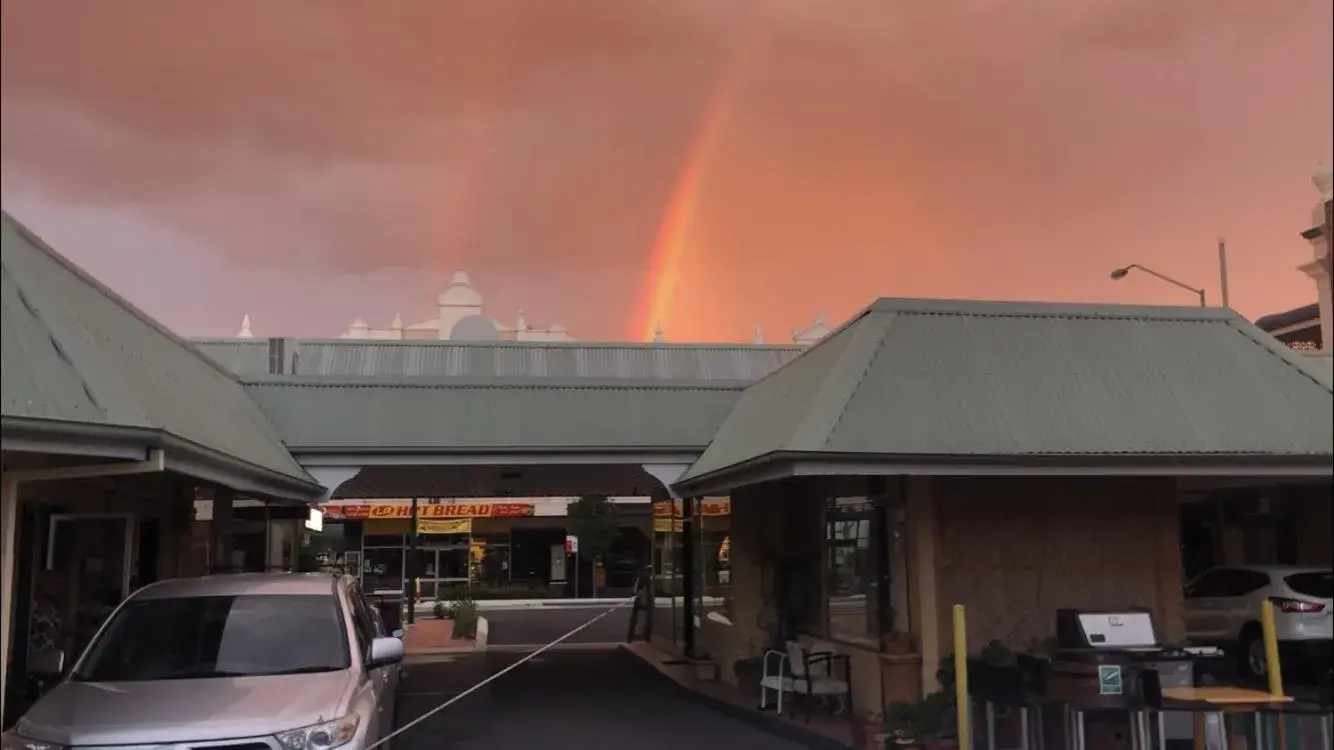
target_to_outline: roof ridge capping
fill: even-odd
[[[880,298],[852,318],[852,322],[870,312],[986,317],[1079,318],[1117,319],[1145,319],[1223,322],[1246,319],[1233,309],[1220,307],[1149,305],[1131,305],[1127,304],[1012,300],[984,300],[917,298]]]
[[[606,341],[464,341],[448,339],[373,339],[281,336],[300,345],[327,345],[369,347],[448,347],[490,349],[503,348],[526,349],[621,349],[654,350],[744,350],[796,351],[805,349],[799,344],[757,344],[742,342],[628,342]],[[190,338],[191,343],[210,345],[266,345],[267,338],[241,339],[210,337]]]
[[[567,389],[596,390],[642,390],[651,389],[674,390],[743,390],[751,384],[751,380],[721,379],[596,378],[577,377],[563,378],[511,376],[387,375],[255,375],[244,377],[243,385],[265,387],[350,388],[455,389],[480,388],[501,388],[550,390]]]

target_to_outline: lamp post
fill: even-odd
[[[1111,280],[1118,281],[1124,279],[1133,270],[1137,270],[1155,277],[1165,282],[1198,295],[1200,307],[1207,307],[1206,294],[1204,289],[1191,286],[1139,264],[1131,264],[1114,270],[1110,274]]]

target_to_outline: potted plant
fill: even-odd
[[[757,687],[762,676],[762,657],[748,657],[735,660],[733,669],[738,685],[744,688]]]
[[[954,750],[958,749],[955,703],[952,695],[941,690],[927,695],[919,701],[890,704],[883,712],[884,746],[887,750],[905,750],[909,748],[920,748],[924,750]]]

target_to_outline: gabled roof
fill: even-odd
[[[786,455],[842,457],[966,457],[1019,460],[1046,457],[1174,456],[1295,457],[1328,461],[1334,452],[1334,402],[1329,375],[1228,309],[886,299],[878,301],[824,341],[748,388],[684,482],[710,477]]]
[[[681,381],[756,380],[804,352],[804,347],[786,346],[707,344],[630,344],[626,343],[399,341],[340,339],[287,339],[288,366],[295,366],[295,374],[327,376],[448,377],[644,379]],[[224,339],[199,339],[194,345],[221,365],[244,378],[269,375],[269,342],[265,340]]]
[[[319,487],[289,455],[257,406],[248,398],[238,380],[178,337],[65,259],[6,214],[3,218],[3,354],[0,362],[5,436],[65,438],[92,430],[104,435],[114,433],[122,442],[159,447],[168,439],[168,465],[175,459],[211,464],[210,472],[238,475],[248,483],[236,489],[303,498],[319,494]]]
[[[245,388],[278,429],[288,447],[299,456],[315,453],[365,454],[564,453],[701,453],[748,383],[733,381],[675,383],[627,379],[473,378],[276,376],[252,379]]]

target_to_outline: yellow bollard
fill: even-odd
[[[958,746],[963,750],[971,750],[971,715],[968,685],[966,620],[964,606],[955,604],[953,608],[953,620],[954,660]]]
[[[419,602],[421,599],[421,578],[413,578],[414,586],[414,600]]]
[[[1284,692],[1281,668],[1275,624],[1273,603],[1267,599],[1261,605],[1261,620],[1266,659],[1266,668],[1270,693],[1277,696],[1282,696]]]

